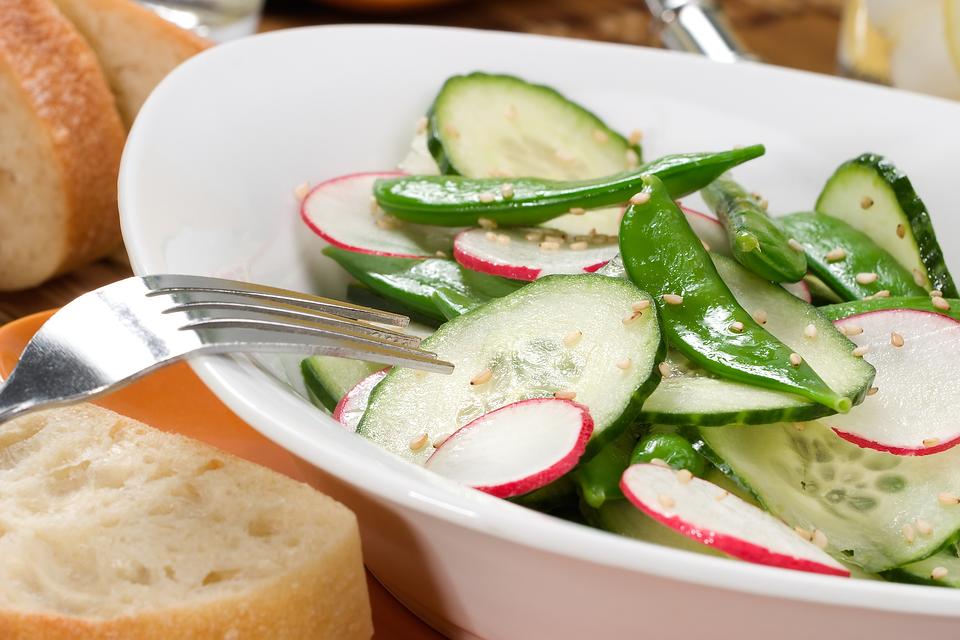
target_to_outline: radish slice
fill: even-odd
[[[926,455],[940,452],[960,444],[960,417],[955,413],[960,403],[960,322],[938,313],[908,309],[893,309],[869,312],[845,318],[834,323],[860,347],[868,348],[863,357],[876,368],[875,385],[877,392],[847,414],[832,416],[828,421],[839,436],[859,446],[899,455]]]
[[[637,464],[628,468],[622,475],[620,486],[625,496],[639,509],[652,518],[686,536],[744,561],[790,569],[848,577],[849,571],[820,548],[804,539],[782,521],[711,483],[695,477],[683,476],[671,469],[652,464]]]
[[[395,177],[403,174],[391,172],[387,173],[360,173],[341,176],[316,185],[301,204],[301,217],[311,230],[330,244],[349,251],[392,257],[416,258],[435,257],[438,251],[449,256],[456,229],[407,223],[396,220],[373,206],[372,195],[372,184],[379,178]]]
[[[386,368],[370,375],[360,381],[342,397],[334,408],[333,417],[350,431],[355,432],[366,409],[370,395],[374,388],[386,375],[390,368]]]
[[[579,236],[563,239],[560,233],[545,229],[510,229],[491,231],[476,228],[466,230],[457,235],[454,244],[454,258],[462,265],[471,270],[517,280],[533,280],[544,275],[595,272],[619,252],[617,237],[595,235],[591,236]]]
[[[812,303],[812,297],[809,285],[804,281],[802,280],[795,283],[781,283],[781,286],[796,297],[808,303]]]
[[[525,494],[546,485],[571,470],[579,460],[593,431],[593,421],[586,407],[568,400],[549,398],[537,398],[513,403],[483,415],[459,429],[445,440],[427,460],[425,466],[441,475],[495,496],[504,498]]]

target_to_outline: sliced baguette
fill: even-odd
[[[116,98],[117,106],[125,125],[129,128],[147,97],[158,83],[174,68],[188,58],[209,46],[208,42],[176,26],[131,0],[53,0],[60,9],[77,28],[96,53]]]
[[[125,134],[110,91],[93,52],[65,18],[46,0],[0,0],[0,239],[0,291],[32,287],[53,276],[110,253],[120,242],[117,208],[116,178]]]
[[[165,433],[93,405],[80,405],[23,417],[0,428],[0,638],[7,640],[89,640],[96,639],[157,640],[214,638],[218,640],[309,640],[370,638],[372,626],[356,520],[350,510],[303,484],[184,437]]]

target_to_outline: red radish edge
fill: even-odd
[[[500,498],[507,498],[525,494],[547,485],[574,468],[585,450],[594,428],[594,423],[587,406],[568,400],[553,398],[533,398],[512,403],[484,414],[465,425],[449,436],[431,455],[426,464],[449,442],[462,432],[475,427],[491,415],[520,405],[535,404],[546,402],[567,404],[579,410],[581,417],[581,428],[580,433],[573,447],[565,456],[541,471],[517,480],[497,485],[472,487],[478,490]]]
[[[696,541],[718,549],[736,558],[746,561],[775,567],[843,577],[850,577],[849,570],[830,567],[819,563],[774,552],[765,548],[737,537],[717,533],[708,529],[703,529],[689,524],[678,516],[665,516],[650,508],[631,491],[627,483],[621,478],[620,486],[621,490],[634,506],[653,519]]]
[[[374,175],[380,177],[394,177],[407,175],[401,172],[392,171],[390,172],[359,172],[338,176],[322,182],[315,185],[301,201],[299,209],[300,217],[308,228],[325,241],[331,245],[351,252],[388,257],[419,259],[433,257],[423,254],[408,254],[380,251],[346,244],[331,236],[315,224],[307,214],[306,205],[312,194],[318,190],[341,181]]]
[[[461,249],[457,241],[463,233],[470,229],[461,232],[454,238],[453,257],[459,264],[468,269],[482,273],[504,277],[510,279],[528,281],[534,281],[539,275],[542,269],[534,269],[527,267],[494,263],[465,252]]]
[[[332,413],[332,418],[347,428],[351,427],[344,419],[343,414],[351,405],[357,401],[361,394],[366,393],[368,397],[373,385],[374,386],[385,376],[391,367],[387,367],[383,369],[375,372],[356,383],[337,403]],[[368,391],[367,385],[376,378],[376,380]]]
[[[960,445],[960,436],[941,442],[934,446],[902,447],[886,445],[840,429],[831,425],[832,430],[841,438],[861,448],[869,449],[900,456],[923,456],[939,453]],[[932,311],[917,309],[878,309],[848,316],[834,321],[834,325],[876,314],[894,311],[906,311],[914,313],[930,314],[950,319],[955,322],[957,321],[949,316]]]

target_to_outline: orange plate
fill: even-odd
[[[301,481],[309,480],[298,466],[297,458],[260,434],[235,415],[211,392],[185,363],[178,363],[157,371],[134,383],[95,401],[99,405],[144,422],[162,430],[179,433],[206,442],[223,450],[271,468]],[[375,625],[381,638],[435,639],[440,637],[399,603],[368,573],[368,581]],[[48,311],[21,318],[0,328],[0,376],[7,377],[14,367],[21,352],[31,337],[53,312]]]

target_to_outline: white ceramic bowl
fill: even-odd
[[[323,243],[301,232],[293,187],[346,172],[388,169],[402,156],[417,120],[446,76],[478,69],[510,72],[554,86],[592,108],[620,130],[644,129],[646,156],[764,142],[768,156],[737,170],[744,182],[761,189],[778,212],[809,208],[825,179],[840,162],[868,149],[887,154],[909,173],[931,209],[955,270],[957,266],[956,151],[960,146],[960,104],[835,79],[752,64],[722,65],[682,54],[561,39],[435,28],[344,26],[277,32],[216,47],[187,62],[164,81],[148,101],[130,134],[120,179],[123,232],[136,271],[224,275],[334,295],[341,294],[347,278],[318,252]],[[338,426],[294,392],[276,361],[260,367],[242,358],[216,358],[194,363],[199,376],[234,410],[258,430],[314,465],[317,483],[358,512],[368,565],[399,598],[439,629],[453,637],[512,638],[652,637],[902,638],[906,634],[957,637],[960,593],[951,590],[824,577],[692,554],[626,539],[555,519],[452,484],[391,456]]]

